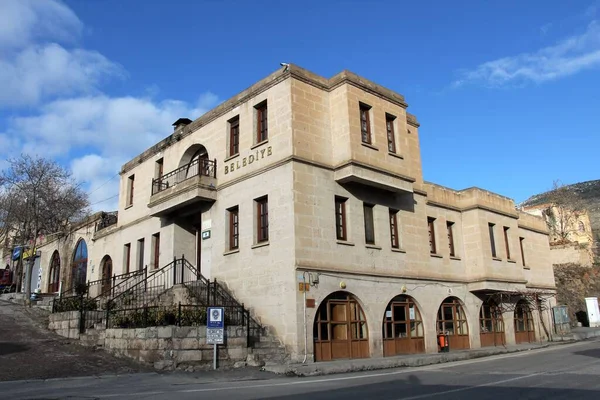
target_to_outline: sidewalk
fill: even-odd
[[[491,347],[476,349],[455,351],[446,353],[410,355],[392,357],[346,360],[313,363],[307,364],[269,365],[264,367],[264,370],[278,374],[293,375],[303,377],[385,369],[407,367],[417,367],[442,363],[460,361],[504,354],[540,349],[561,344],[573,343],[573,339],[558,342],[532,343],[502,347]]]

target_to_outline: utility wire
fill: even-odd
[[[94,193],[104,186],[110,182],[116,177],[119,175],[119,172],[118,172],[110,178],[99,186],[93,190],[94,191],[89,192],[89,196],[90,195]]]

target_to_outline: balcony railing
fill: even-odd
[[[198,176],[204,176],[216,178],[216,160],[200,159],[196,159],[189,163],[158,178],[154,178],[152,181],[152,195],[159,193],[186,180]]]
[[[97,232],[110,226],[117,224],[118,220],[118,212],[103,212],[100,218],[100,220],[96,226],[96,232]]]

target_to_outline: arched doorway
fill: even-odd
[[[438,333],[447,333],[449,336],[449,340],[450,350],[470,349],[468,325],[466,315],[459,299],[452,297],[448,297],[443,302],[438,310],[437,321],[437,329]]]
[[[87,271],[88,255],[87,246],[84,240],[80,239],[77,244],[73,255],[72,270],[72,286],[74,287],[79,284],[85,285],[87,276]]]
[[[313,328],[315,361],[326,361],[338,359],[369,358],[369,349],[368,328],[365,315],[359,303],[352,294],[345,292],[335,292],[327,297],[318,308]]]
[[[479,318],[480,324],[480,335],[481,347],[504,345],[506,344],[504,329],[504,324],[501,310],[494,301],[490,299],[483,303],[480,309],[480,314]]]
[[[387,306],[383,319],[383,348],[384,356],[391,356],[403,354],[416,354],[425,352],[424,330],[421,315],[416,305],[411,297],[403,295],[394,298]]]
[[[535,337],[534,322],[530,307],[526,301],[520,300],[517,304],[515,309],[514,316],[515,340],[517,344],[535,342]]]
[[[182,175],[177,179],[180,181],[199,175],[208,176],[212,176],[212,164],[208,158],[208,153],[205,147],[199,144],[195,144],[186,150],[179,163],[179,167],[183,168]]]
[[[112,261],[110,256],[106,255],[102,260],[101,264],[102,266],[102,294],[105,295],[109,293],[111,289],[112,271]]]
[[[58,251],[55,250],[51,258],[49,270],[48,287],[48,292],[53,293],[58,292],[60,284],[60,257]]]

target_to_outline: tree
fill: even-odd
[[[25,285],[27,302],[31,297],[31,275],[35,259],[35,253],[40,235],[65,232],[72,223],[82,219],[87,213],[89,204],[88,196],[79,183],[74,180],[70,172],[56,162],[42,157],[22,154],[20,157],[8,160],[8,168],[0,174],[0,206],[6,204],[8,208],[1,212],[0,229],[0,235],[4,234],[12,237],[15,244],[30,247],[32,255],[26,264]]]
[[[579,218],[584,212],[582,208],[577,194],[568,187],[561,184],[556,180],[553,185],[553,189],[546,194],[546,200],[547,207],[544,211],[544,215],[553,240],[556,244],[562,244],[569,243],[571,235],[577,230]]]

